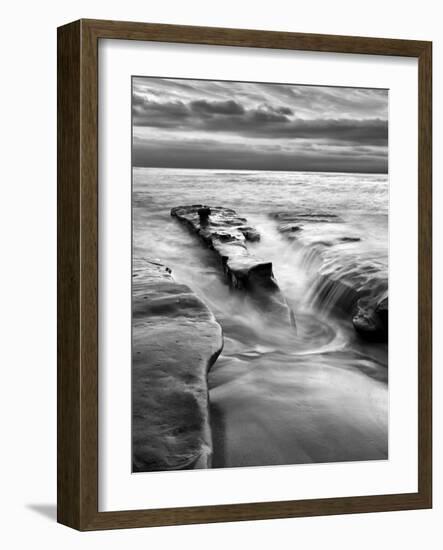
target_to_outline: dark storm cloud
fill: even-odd
[[[217,133],[221,132],[232,133],[251,138],[266,138],[270,140],[281,139],[313,139],[321,141],[345,141],[351,144],[375,144],[386,145],[388,137],[388,128],[387,121],[378,119],[351,120],[347,119],[323,119],[319,120],[291,119],[284,115],[279,115],[268,111],[255,110],[246,112],[243,118],[233,118],[213,119],[202,121],[193,121],[193,128]]]
[[[245,118],[245,123],[257,123],[258,125],[272,123],[288,123],[290,120],[286,115],[264,107],[266,108],[262,108],[248,111]]]
[[[355,120],[346,119],[316,119],[310,120],[288,118],[293,111],[284,107],[276,109],[265,105],[257,109],[247,109],[239,103],[232,100],[211,102],[203,100],[196,100],[187,104],[178,101],[161,103],[153,101],[144,101],[138,97],[134,101],[134,123],[138,126],[192,130],[233,133],[250,137],[266,137],[270,139],[289,138],[289,139],[300,138],[343,140],[358,143],[386,143],[388,136],[387,120],[377,119]]]
[[[242,105],[233,100],[221,101],[217,101],[195,100],[190,103],[190,108],[194,113],[199,114],[201,113],[206,114],[237,115],[244,114],[245,110]]]
[[[136,78],[133,84],[134,161],[137,165],[229,168],[323,170],[357,171],[387,171],[388,124],[387,119],[387,90],[376,90],[213,81],[181,81],[170,79]]]
[[[291,115],[293,114],[293,110],[291,108],[287,107],[279,107],[275,109],[276,112],[285,115]]]
[[[186,104],[179,100],[161,103],[153,101],[146,100],[141,96],[134,95],[133,100],[133,124],[136,126],[146,126],[162,128],[173,128],[178,126],[191,116],[189,108]]]
[[[327,140],[342,140],[353,143],[368,143],[386,145],[388,137],[388,128],[387,121],[378,119],[353,120],[343,119],[307,120],[297,119],[290,124],[278,127],[273,129],[274,137],[300,138]]]

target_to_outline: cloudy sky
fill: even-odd
[[[133,162],[135,166],[229,169],[295,170],[308,171],[387,172],[388,160],[388,91],[384,90],[273,84],[133,77]]]

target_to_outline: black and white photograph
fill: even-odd
[[[268,550],[292,545],[303,550],[435,550],[442,546],[443,490],[439,468],[443,457],[443,308],[443,155],[434,153],[443,148],[443,36],[439,3],[426,0],[412,7],[378,0],[360,6],[350,0],[258,3],[251,0],[143,2],[139,1],[23,2],[3,4],[2,169],[2,363],[2,528],[0,546],[7,550],[61,550],[150,550]]]
[[[388,89],[313,86],[308,83],[270,83],[164,78],[160,76],[132,76],[132,468],[134,473],[217,468],[255,467],[388,460],[388,220],[389,198],[388,159]]]

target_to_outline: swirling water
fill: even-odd
[[[388,247],[388,182],[387,175],[133,168],[133,256],[155,258],[171,268],[176,280],[189,285],[211,308],[223,328],[225,346],[208,376],[214,449],[213,467],[226,467],[384,459],[388,457],[388,401],[387,344],[364,344],[355,333],[349,318],[337,306],[342,298],[339,284],[326,298],[318,300],[325,277],[348,284],[379,299],[387,293]],[[216,256],[169,214],[171,207],[198,203],[233,208],[261,233],[261,241],[247,245],[256,256],[272,262],[276,280],[293,310],[297,321],[297,331],[274,326],[243,295],[227,288]],[[300,211],[335,215],[334,223],[306,223],[294,240],[278,232],[278,222],[270,216],[277,211]]]

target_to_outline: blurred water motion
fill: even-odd
[[[135,168],[133,182],[133,253],[135,257],[156,258],[172,269],[175,279],[190,286],[212,309],[223,329],[225,343],[223,352],[209,373],[210,400],[214,449],[213,467],[225,467],[383,459],[388,458],[388,380],[386,344],[364,344],[355,333],[346,310],[350,287],[377,300],[386,294],[388,265],[388,184],[387,175]],[[248,245],[256,255],[273,263],[274,276],[295,314],[297,331],[273,325],[244,294],[230,290],[226,284],[217,257],[170,216],[170,207],[198,203],[233,208],[261,233],[261,241]],[[335,217],[332,223],[325,218],[312,219],[305,216],[301,229],[289,238],[279,231],[273,212],[295,212],[327,213]]]

